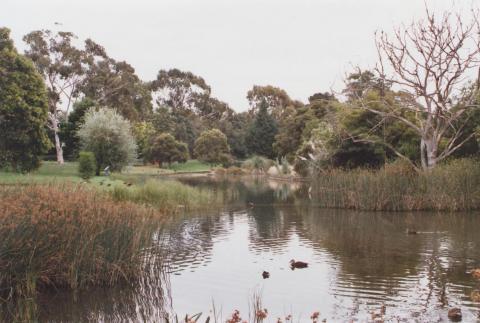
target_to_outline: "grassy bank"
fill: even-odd
[[[197,160],[190,160],[184,163],[175,163],[168,167],[161,168],[155,165],[151,165],[139,166],[128,167],[123,173],[127,175],[170,175],[180,173],[198,173],[209,172],[214,168],[210,165]]]
[[[118,202],[107,196],[81,186],[64,184],[60,185],[6,186],[0,188],[0,235],[2,239],[0,246],[0,287],[4,294],[27,297],[34,295],[37,290],[50,287],[76,289],[91,285],[113,285],[121,281],[127,281],[138,277],[145,260],[145,254],[156,226],[151,224],[158,221],[160,215],[156,210],[128,202]]]
[[[431,171],[418,173],[399,163],[390,165],[380,170],[360,170],[348,171],[336,170],[323,174],[319,174],[314,181],[314,188],[312,192],[312,198],[319,206],[331,208],[343,208],[363,210],[402,211],[427,210],[435,210],[458,211],[480,209],[480,163],[474,160],[462,159],[440,165]]]
[[[142,184],[129,186],[121,185],[115,185],[111,192],[114,199],[120,201],[131,201],[138,203],[150,205],[155,207],[164,211],[169,211],[177,209],[183,209],[188,210],[211,207],[220,204],[221,200],[217,195],[213,195],[210,191],[200,190],[175,181],[159,180],[153,180],[151,179]]]
[[[42,163],[39,169],[33,172],[27,174],[13,173],[15,172],[0,171],[0,185],[15,185],[19,184],[23,185],[30,184],[38,184],[81,183],[85,181],[80,175],[78,171],[78,162],[67,162],[61,165],[55,162],[50,161],[42,162]],[[106,187],[114,185],[122,182],[116,181],[112,178],[101,176],[95,176],[89,180],[89,184],[96,187],[103,185]]]

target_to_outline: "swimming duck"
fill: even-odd
[[[308,267],[308,263],[300,261],[295,261],[293,258],[290,262],[290,265],[292,270],[295,269],[307,268]]]
[[[269,272],[265,271],[263,271],[262,275],[263,279],[266,279],[270,277],[270,276]]]
[[[418,232],[414,230],[408,229],[406,231],[407,234],[417,234]]]
[[[460,308],[453,308],[448,311],[448,318],[453,321],[461,321],[462,317],[462,313]]]

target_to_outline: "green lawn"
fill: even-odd
[[[0,184],[22,184],[41,183],[64,182],[72,182],[77,183],[85,181],[78,175],[78,162],[66,162],[62,166],[52,161],[44,161],[39,169],[28,174],[22,174],[0,171]],[[210,171],[213,168],[209,165],[196,160],[191,160],[183,164],[175,164],[170,167],[165,169],[154,166],[141,166],[127,167],[122,174],[129,175],[156,175],[180,173],[190,173]],[[90,178],[89,182],[94,185],[110,187],[113,183],[123,183],[122,177],[112,178],[101,176]]]
[[[80,177],[78,171],[78,164],[75,162],[66,162],[65,164],[61,165],[55,162],[49,161],[44,161],[39,169],[28,174],[22,174],[0,171],[0,184],[27,184],[40,183],[44,184],[49,183],[56,183],[69,182],[78,183],[86,181]],[[96,186],[100,186],[105,185],[106,188],[119,181],[101,176],[90,178],[89,183],[90,183]]]

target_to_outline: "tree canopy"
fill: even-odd
[[[195,156],[200,160],[211,164],[226,163],[230,160],[230,148],[227,141],[227,137],[220,130],[216,129],[211,129],[213,130],[204,131],[200,136],[195,142]]]
[[[38,168],[40,164],[40,155],[46,151],[50,144],[45,130],[45,125],[47,121],[48,105],[47,91],[41,76],[36,70],[32,62],[27,58],[18,53],[10,37],[10,31],[5,28],[0,28],[0,168],[8,166],[17,171],[26,172]]]
[[[186,144],[178,141],[169,133],[162,133],[152,137],[148,146],[145,152],[145,157],[148,161],[156,163],[161,167],[165,163],[170,164],[174,162],[186,162],[189,158],[188,148]]]
[[[278,131],[276,122],[268,112],[268,105],[266,101],[262,101],[257,115],[250,128],[246,138],[247,146],[251,154],[261,155],[272,159],[275,156],[273,148],[275,137]]]

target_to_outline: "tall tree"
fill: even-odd
[[[62,164],[64,161],[62,143],[59,136],[60,128],[60,124],[62,117],[67,118],[70,108],[78,94],[78,88],[83,80],[86,70],[88,61],[92,61],[94,56],[104,56],[104,49],[88,39],[85,43],[85,48],[81,49],[76,47],[73,42],[76,37],[73,33],[67,32],[59,32],[55,34],[48,30],[39,30],[27,34],[24,39],[28,46],[26,54],[35,64],[38,70],[45,80],[48,90],[48,98],[49,110],[48,117],[49,121],[48,126],[53,131],[57,158],[57,162]]]
[[[211,90],[210,86],[206,83],[204,79],[190,72],[186,72],[175,69],[169,70],[160,70],[156,79],[151,84],[151,89],[153,93],[153,96],[156,101],[157,106],[166,106],[176,110],[187,112],[199,113],[210,96]]]
[[[42,78],[31,61],[18,53],[10,37],[10,31],[6,28],[0,28],[0,168],[8,165],[16,171],[29,171],[36,168],[40,165],[39,155],[45,152],[49,144],[44,125],[47,121],[48,111],[48,105],[47,92]]]
[[[342,93],[346,96],[349,101],[354,101],[359,99],[363,97],[368,91],[375,90],[383,94],[383,91],[390,88],[391,84],[385,80],[381,78],[373,72],[368,70],[364,71],[357,69],[356,71],[348,75],[346,81],[346,86]]]
[[[379,63],[376,70],[379,78],[385,83],[389,83],[406,94],[400,108],[397,101],[384,100],[384,96],[379,96],[382,109],[374,108],[369,100],[361,100],[361,107],[384,118],[395,118],[413,130],[419,138],[421,166],[424,170],[433,168],[440,161],[450,156],[475,134],[464,134],[465,120],[464,116],[470,110],[477,107],[475,103],[475,95],[458,96],[464,86],[465,79],[480,68],[480,43],[479,39],[480,27],[477,13],[473,13],[473,19],[469,21],[462,16],[445,13],[439,18],[427,9],[425,19],[414,22],[410,25],[396,29],[392,37],[382,31],[377,37]],[[388,147],[396,152],[398,156],[410,161],[410,159],[393,147]],[[407,119],[406,113],[412,117]]]
[[[255,114],[260,108],[260,107],[264,101],[266,103],[268,112],[277,120],[279,120],[283,118],[294,109],[304,105],[298,101],[292,100],[286,92],[286,91],[280,88],[269,85],[263,86],[259,86],[255,85],[252,89],[248,91],[247,96],[250,106],[251,110],[250,111]]]
[[[248,149],[250,153],[265,156],[271,158],[275,156],[273,148],[273,144],[277,133],[277,126],[276,122],[273,118],[268,112],[268,103],[264,100],[260,105],[259,110],[253,123],[249,130],[246,140]]]
[[[297,151],[304,141],[308,140],[310,136],[310,133],[326,115],[335,113],[336,107],[338,102],[334,95],[329,93],[316,93],[309,98],[310,103],[306,106],[295,109],[293,113],[282,120],[278,133],[275,138],[274,149],[278,156],[287,157],[288,161],[293,161],[297,152]]]
[[[116,109],[121,114],[128,119],[134,121],[144,120],[152,111],[152,99],[150,91],[147,85],[138,78],[133,67],[124,61],[119,62],[107,56],[100,59],[89,61],[88,68],[84,79],[78,89],[86,96],[94,100],[98,106],[103,106]]]
[[[87,96],[81,100],[74,103],[72,112],[69,115],[68,119],[64,120],[60,125],[60,136],[62,139],[64,144],[63,151],[65,158],[73,160],[77,159],[80,148],[80,142],[77,133],[78,130],[84,121],[84,116],[89,109],[95,106],[95,102],[89,98]]]

